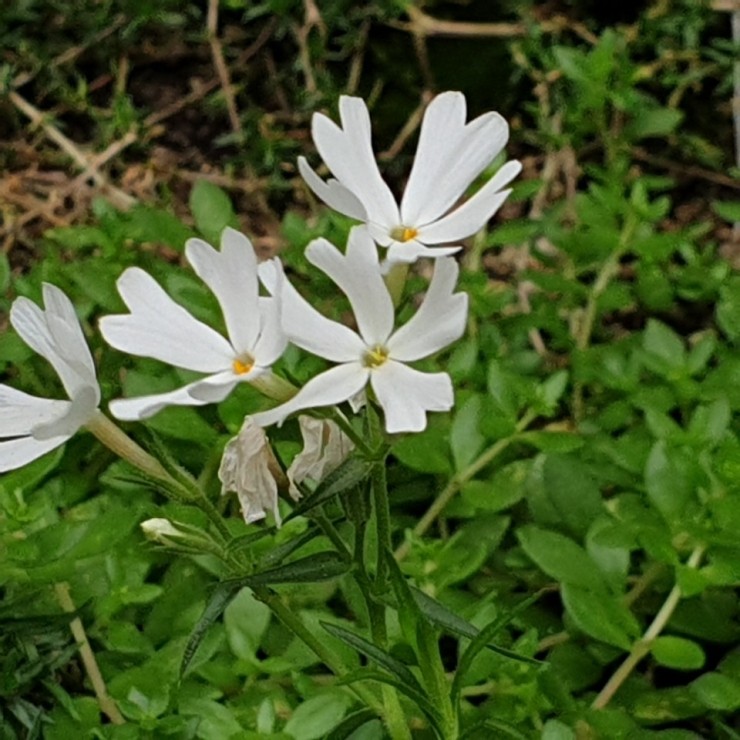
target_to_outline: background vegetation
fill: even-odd
[[[524,160],[524,174],[490,230],[473,238],[463,256],[462,286],[472,295],[469,332],[452,351],[434,361],[452,373],[458,392],[454,413],[435,416],[426,433],[397,440],[390,475],[397,560],[412,582],[478,627],[502,619],[496,643],[540,663],[524,663],[490,651],[478,654],[463,678],[463,711],[470,737],[619,738],[737,738],[740,734],[740,539],[740,354],[740,253],[733,223],[739,220],[731,99],[735,58],[727,9],[693,0],[640,2],[457,2],[238,0],[204,3],[169,0],[10,0],[0,14],[0,207],[0,307],[3,330],[11,300],[21,294],[38,300],[43,279],[71,294],[88,328],[106,398],[173,387],[183,373],[127,358],[104,346],[93,330],[98,316],[122,309],[113,284],[124,267],[141,264],[204,320],[221,321],[211,299],[182,261],[183,242],[196,232],[215,242],[224,224],[239,225],[266,254],[279,251],[300,286],[335,310],[326,284],[307,273],[301,249],[318,234],[342,242],[350,224],[315,203],[295,173],[299,153],[317,162],[309,136],[309,116],[318,109],[335,116],[338,94],[361,94],[372,110],[377,151],[389,182],[402,187],[424,103],[438,90],[465,91],[471,115],[497,108],[513,125],[508,154]],[[77,435],[64,449],[0,480],[0,734],[17,738],[382,738],[380,722],[362,714],[354,696],[245,589],[208,630],[184,678],[179,675],[184,648],[212,593],[216,567],[207,557],[178,558],[145,542],[137,524],[151,516],[190,516],[141,485],[87,435]],[[217,469],[223,445],[258,400],[244,388],[215,409],[168,409],[146,424],[218,499]],[[280,586],[281,597],[319,633],[319,620],[361,631],[365,627],[355,592],[341,577],[314,587]],[[11,332],[0,335],[2,381],[44,396],[53,381],[50,369]],[[117,724],[102,712],[76,645],[82,628],[125,723]],[[253,546],[257,558],[307,527],[301,517]],[[277,448],[284,463],[298,450],[294,428],[286,425]],[[445,665],[452,671],[466,640],[442,637]],[[289,354],[283,370],[302,380],[317,370]],[[432,737],[420,711],[405,704],[415,737]],[[356,651],[321,633],[349,665],[359,664]],[[398,661],[411,660],[401,628],[391,638]],[[74,638],[65,610],[80,616]]]

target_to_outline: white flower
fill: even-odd
[[[502,150],[508,139],[508,124],[498,113],[489,112],[466,124],[466,103],[464,95],[458,92],[446,92],[437,96],[425,110],[415,161],[399,208],[389,188],[380,175],[372,150],[370,118],[364,102],[358,98],[342,96],[339,105],[342,128],[322,114],[313,114],[312,133],[316,147],[335,179],[324,182],[301,156],[298,161],[299,170],[307,183],[317,196],[337,211],[366,223],[377,244],[388,247],[387,262],[413,262],[420,257],[438,257],[454,253],[459,247],[430,249],[426,245],[448,244],[470,236],[482,228],[504,202],[511,190],[501,190],[521,171],[521,164],[513,159],[503,165],[492,179],[464,204],[450,212],[469,186]]]
[[[306,250],[307,259],[331,278],[348,297],[354,312],[359,332],[324,317],[306,302],[286,279],[280,282],[284,329],[290,341],[301,348],[339,364],[313,378],[289,401],[271,410],[253,416],[261,426],[283,421],[291,413],[303,409],[333,405],[355,398],[369,382],[385,415],[385,424],[388,432],[422,431],[426,425],[426,411],[449,411],[454,401],[451,381],[447,373],[424,373],[411,368],[406,363],[429,356],[458,339],[464,331],[467,311],[467,295],[453,292],[459,268],[452,257],[436,260],[433,278],[423,302],[416,314],[401,328],[394,332],[394,310],[391,298],[381,275],[377,251],[365,227],[355,227],[350,234],[346,255],[342,255],[333,245],[322,239],[314,240]],[[269,275],[277,265],[264,270],[263,280],[271,290],[270,282],[278,285],[279,275]]]
[[[43,288],[44,309],[24,297],[16,299],[10,311],[10,321],[17,332],[30,347],[50,362],[59,376],[70,400],[54,400],[35,397],[0,384],[0,439],[0,471],[11,470],[22,466],[61,445],[73,435],[95,415],[100,399],[100,393],[92,357],[70,299],[58,287],[44,283]]]
[[[287,471],[291,495],[297,500],[301,495],[297,485],[308,479],[319,483],[343,462],[354,448],[352,441],[344,434],[336,423],[327,419],[318,419],[301,414],[298,419],[304,445],[302,451],[296,455]]]
[[[258,380],[282,354],[287,343],[279,324],[279,306],[274,298],[260,297],[256,253],[247,237],[228,227],[222,234],[220,252],[200,239],[190,239],[186,246],[186,256],[196,272],[216,296],[225,318],[228,340],[193,316],[171,299],[151,276],[139,268],[128,268],[117,282],[119,292],[130,310],[129,314],[104,317],[100,323],[101,332],[110,345],[127,353],[154,358],[178,367],[209,374],[203,378],[171,392],[113,401],[109,406],[113,415],[122,420],[137,420],[147,418],[169,405],[200,405],[222,401],[239,382]]]
[[[245,521],[249,523],[265,518],[266,511],[272,512],[279,527],[280,517],[278,507],[278,484],[275,476],[282,478],[282,472],[272,452],[269,442],[263,429],[255,423],[252,417],[247,416],[237,436],[229,440],[225,448],[218,475],[222,483],[222,495],[234,491],[239,499]]]

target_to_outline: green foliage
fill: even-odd
[[[233,79],[242,131],[224,134],[222,92],[203,98],[206,156],[258,176],[266,211],[258,233],[280,229],[283,258],[297,285],[329,314],[342,315],[329,284],[308,271],[302,249],[318,235],[342,244],[350,224],[344,217],[305,207],[305,191],[289,180],[295,158],[307,145],[308,116],[347,91],[346,69],[352,66],[355,89],[372,98],[377,149],[391,142],[418,102],[420,86],[463,89],[475,110],[490,109],[491,69],[499,76],[500,108],[514,120],[511,152],[546,156],[528,164],[537,174],[515,185],[511,219],[477,237],[462,259],[461,286],[470,296],[469,332],[428,369],[447,369],[456,384],[454,411],[431,416],[427,430],[390,440],[391,534],[402,550],[399,564],[375,541],[369,490],[376,484],[386,447],[372,445],[372,421],[354,432],[371,447],[351,457],[298,502],[282,502],[283,528],[244,523],[215,476],[226,439],[265,401],[248,387],[223,404],[167,410],[133,431],[141,443],[182,463],[226,517],[226,533],[210,532],[204,513],[162,496],[83,432],[58,451],[0,479],[0,737],[382,739],[377,706],[395,691],[416,737],[449,736],[458,721],[462,737],[735,737],[740,706],[740,279],[722,247],[740,214],[734,193],[717,176],[731,164],[729,116],[719,120],[720,101],[727,109],[735,50],[719,15],[693,0],[657,4],[619,26],[589,18],[584,3],[571,3],[565,25],[532,3],[505,3],[494,13],[485,1],[426,3],[425,13],[468,22],[521,20],[528,31],[507,41],[428,38],[429,68],[399,26],[409,20],[405,2],[319,3],[322,26],[303,28],[305,5],[296,1],[221,2],[221,26],[246,46],[271,26],[269,50]],[[122,212],[101,198],[86,223],[49,228],[29,255],[24,249],[0,254],[0,310],[19,294],[38,299],[43,280],[70,293],[90,338],[105,399],[173,388],[191,377],[185,372],[121,355],[102,344],[94,330],[99,315],[123,310],[114,282],[126,267],[139,265],[200,319],[219,328],[223,319],[213,298],[181,260],[185,240],[195,235],[215,243],[224,228],[263,208],[253,192],[235,199],[207,179],[190,188],[187,217],[175,187]],[[118,87],[104,106],[82,67],[51,63],[74,43],[88,48],[84,63],[115,80],[119,61],[153,39],[200,45],[209,57],[203,4],[120,2],[12,2],[0,20],[2,85],[31,74],[21,92],[48,102],[60,127],[92,129],[99,150],[143,124],[150,110]],[[60,390],[47,365],[9,332],[0,335],[2,382],[54,397]],[[114,727],[102,714],[67,624],[79,615],[110,694],[127,723]],[[146,518],[163,517],[206,533],[212,549],[182,548],[183,556],[146,542],[137,525]],[[640,657],[605,709],[593,704],[630,652]],[[280,463],[287,465],[300,446],[296,429],[288,422],[274,440]],[[278,366],[298,382],[311,376],[318,365],[290,351]],[[411,148],[381,165],[394,187],[407,174]],[[680,598],[656,635],[642,641],[676,588]],[[68,583],[77,612],[66,614],[56,599],[55,584]],[[24,122],[8,102],[3,130],[17,136]],[[108,44],[89,43],[120,12]],[[423,527],[419,518],[441,496],[444,503]],[[291,615],[307,628],[308,644],[290,626]],[[146,135],[135,144],[145,157],[152,151]]]

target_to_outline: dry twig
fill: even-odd
[[[218,22],[219,0],[209,0],[207,19],[208,38],[215,69],[219,79],[224,96],[231,126],[234,133],[239,133],[241,129],[241,124],[236,104],[228,66],[223,53],[223,48],[218,36]]]

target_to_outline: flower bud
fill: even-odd
[[[168,520],[163,518],[152,518],[141,523],[140,526],[145,536],[151,541],[165,545],[172,545],[177,544],[177,538],[182,538],[187,537],[186,533],[179,530]]]

